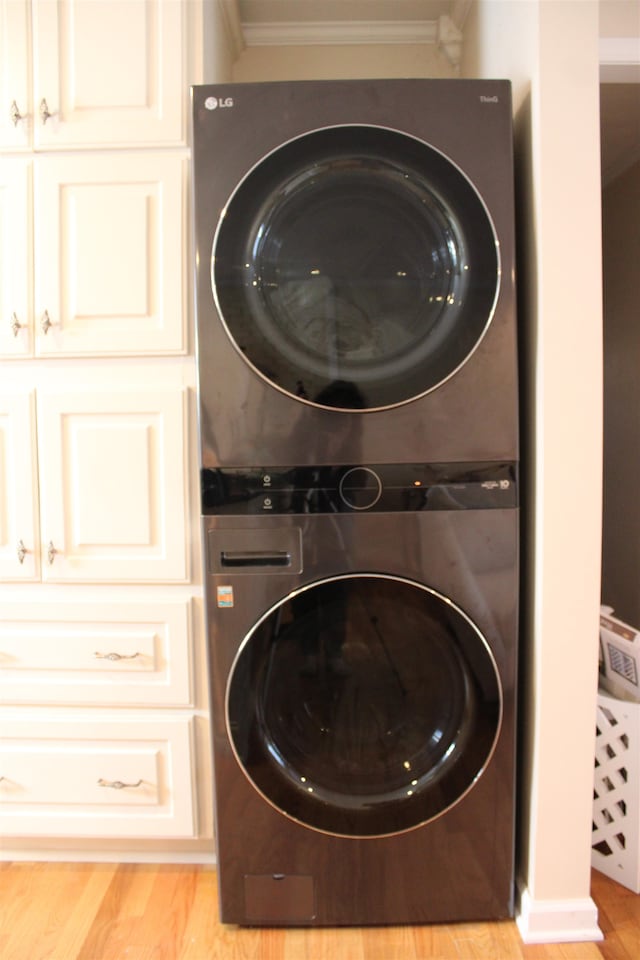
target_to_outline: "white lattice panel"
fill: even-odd
[[[599,693],[598,698],[593,812],[592,863],[594,867],[635,892],[640,894],[640,705],[622,700]]]

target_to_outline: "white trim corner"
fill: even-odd
[[[594,942],[603,940],[604,936],[598,924],[598,910],[591,897],[556,900],[534,900],[527,889],[521,889],[519,899],[519,909],[515,918],[523,944],[579,942]]]

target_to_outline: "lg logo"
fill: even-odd
[[[212,96],[207,98],[205,101],[205,108],[211,111],[218,109],[233,107],[233,97],[217,98]]]

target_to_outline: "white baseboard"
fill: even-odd
[[[41,849],[34,849],[28,850],[1,850],[0,855],[0,862],[79,863],[126,863],[149,864],[177,864],[200,865],[214,867],[216,863],[215,853],[184,851],[137,851],[113,850]]]
[[[525,889],[520,891],[519,906],[516,922],[524,944],[598,941],[604,939],[603,934],[598,925],[598,913],[596,905],[591,897],[561,900],[536,900],[531,897],[529,891]]]

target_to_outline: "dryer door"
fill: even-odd
[[[388,129],[363,126],[343,126],[323,129],[291,141],[268,156],[245,177],[226,206],[215,237],[212,254],[212,288],[219,312],[236,349],[258,374],[283,392],[314,405],[345,410],[372,410],[396,406],[432,390],[455,373],[473,353],[491,320],[499,285],[499,256],[495,233],[486,208],[472,184],[452,162],[422,141]]]
[[[405,831],[436,818],[460,800],[480,777],[492,754],[501,724],[502,698],[497,666],[484,638],[465,614],[450,600],[414,582],[385,575],[349,575],[324,580],[300,590],[270,610],[245,639],[234,664],[227,690],[228,731],[237,760],[257,790],[282,813],[319,831],[342,836],[383,836]]]

